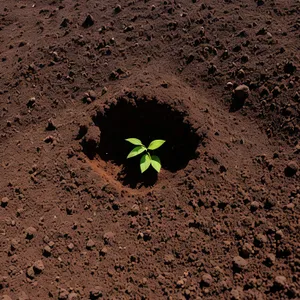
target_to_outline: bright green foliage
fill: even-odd
[[[148,147],[148,150],[153,150],[157,149],[165,143],[165,141],[163,140],[155,140],[151,142]]]
[[[149,154],[147,154],[149,153],[145,154],[141,157],[140,162],[140,168],[142,173],[146,171],[150,166],[151,162],[151,158]]]
[[[129,138],[125,140],[133,144],[134,145],[143,145],[141,141],[139,139],[133,138]]]
[[[142,153],[148,149],[143,146],[138,146],[136,147],[128,154],[127,158],[130,158],[138,155]]]
[[[160,158],[158,156],[154,155],[151,158],[151,164],[154,169],[158,172],[160,172],[161,166]]]
[[[141,173],[143,173],[151,166],[158,172],[160,172],[161,166],[161,162],[158,156],[154,155],[150,156],[149,150],[155,150],[162,146],[165,142],[165,140],[155,140],[150,143],[147,149],[139,139],[133,138],[129,138],[125,140],[136,146],[128,155],[126,159],[134,157],[140,154],[144,153],[141,158],[140,161],[140,165]]]

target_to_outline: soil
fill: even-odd
[[[300,2],[296,0],[239,0],[177,0],[90,1],[68,0],[2,1],[0,6],[0,295],[2,300],[53,299],[300,299],[300,247],[299,231],[300,187],[299,154],[300,118]],[[140,175],[138,158],[125,159],[133,146],[124,140],[131,137],[140,138],[146,145],[154,139],[165,139],[166,143],[155,152],[161,159],[162,169],[158,175],[153,169]]]

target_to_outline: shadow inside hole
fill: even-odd
[[[158,174],[151,166],[143,173],[141,173],[140,168],[140,159],[141,155],[137,156],[130,159],[129,159],[124,162],[122,170],[118,173],[117,179],[122,182],[124,186],[130,186],[131,188],[135,188],[141,185],[146,187],[150,187],[154,185],[156,182],[158,178]]]
[[[157,174],[151,166],[144,174],[140,174],[140,169],[139,162],[141,155],[126,160],[127,155],[135,146],[126,141],[127,138],[137,138],[141,140],[146,147],[155,139],[161,139],[166,140],[166,143],[156,150],[149,152],[160,157],[163,169],[173,172],[185,168],[190,160],[196,158],[196,150],[200,142],[201,138],[190,125],[184,119],[185,115],[181,112],[175,110],[168,105],[159,103],[155,100],[150,100],[146,98],[135,98],[135,101],[129,101],[125,98],[121,98],[107,110],[104,114],[98,113],[94,120],[95,124],[100,128],[101,133],[99,146],[97,148],[97,152],[103,161],[110,161],[123,167],[118,179],[124,184],[134,188],[138,183],[142,183],[146,186],[151,186],[157,181]]]

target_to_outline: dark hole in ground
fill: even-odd
[[[125,98],[121,98],[107,109],[104,114],[98,113],[94,120],[95,124],[99,127],[101,132],[100,143],[94,153],[85,153],[90,157],[97,154],[105,161],[110,161],[123,167],[117,178],[124,184],[134,188],[139,184],[146,186],[151,186],[157,181],[157,172],[151,167],[143,174],[140,173],[139,163],[141,155],[126,160],[127,155],[135,146],[124,140],[127,138],[137,138],[141,140],[146,147],[155,139],[162,139],[167,141],[158,149],[150,152],[160,157],[163,169],[175,172],[186,167],[190,160],[196,158],[196,150],[201,139],[192,126],[184,120],[185,114],[175,110],[168,105],[144,98],[136,98],[130,101]]]

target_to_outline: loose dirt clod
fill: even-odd
[[[246,260],[239,256],[237,256],[233,258],[233,264],[234,268],[238,271],[244,270],[247,267],[248,263]]]
[[[82,24],[83,27],[85,28],[92,27],[90,26],[94,25],[94,19],[91,15],[87,15],[86,19],[85,20]]]
[[[25,231],[25,235],[26,239],[30,240],[34,238],[37,232],[37,230],[33,227],[28,227]]]
[[[33,279],[35,275],[35,273],[33,267],[32,266],[28,268],[26,272],[26,274],[29,278]]]
[[[201,281],[204,286],[209,286],[213,283],[213,279],[211,275],[209,274],[206,274],[202,275],[202,281]]]
[[[1,200],[1,207],[6,207],[8,205],[9,201],[8,197],[3,197]]]
[[[74,248],[75,247],[73,243],[70,243],[70,245],[69,243],[67,247],[69,251],[72,251]]]
[[[274,282],[275,285],[280,288],[284,288],[287,282],[287,280],[285,276],[279,276],[281,275],[277,276],[276,275]]]
[[[58,295],[58,299],[61,300],[68,300],[69,294],[69,292],[65,289],[61,288],[59,291]]]
[[[7,295],[3,295],[1,298],[1,300],[12,300],[12,298],[11,297]]]
[[[91,239],[90,238],[87,242],[86,247],[88,250],[93,250],[91,249],[95,247],[95,242]]]
[[[246,99],[248,98],[250,91],[248,86],[244,85],[240,85],[234,90],[232,106],[233,109],[237,109],[241,108],[244,104]]]
[[[94,288],[90,290],[90,299],[100,299],[98,298],[102,297],[103,293],[102,295],[102,291],[101,287],[97,286],[95,287]]]
[[[112,232],[106,232],[103,236],[103,237],[105,244],[112,244],[114,240],[115,236],[116,235]]]
[[[287,165],[284,171],[284,172],[287,177],[291,177],[293,176],[297,173],[298,169],[298,164],[294,161],[290,161]]]
[[[42,260],[36,260],[38,261],[34,262],[33,267],[34,272],[37,274],[41,273],[45,268]]]
[[[68,300],[80,300],[81,299],[79,295],[77,293],[73,292],[68,295]]]
[[[47,257],[51,256],[51,250],[50,246],[46,245],[43,249],[43,254],[46,258]]]
[[[165,264],[171,264],[175,261],[175,257],[171,254],[167,254],[164,256],[164,260]]]

